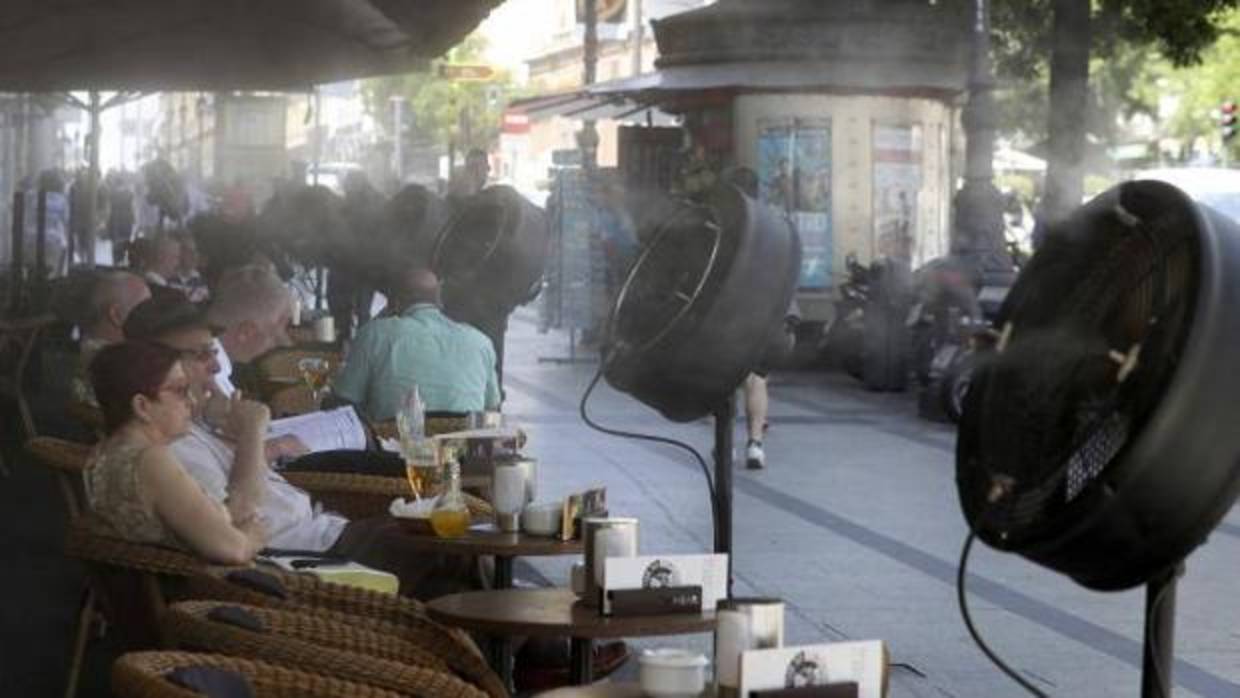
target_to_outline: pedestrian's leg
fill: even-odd
[[[765,377],[760,375],[751,373],[745,380],[744,386],[748,441],[746,449],[746,466],[751,469],[759,469],[765,467],[765,458],[762,444],[768,413],[768,404],[767,381]]]

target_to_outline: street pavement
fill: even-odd
[[[734,532],[735,594],[779,597],[786,602],[786,642],[796,644],[879,638],[887,643],[893,661],[891,698],[950,697],[986,698],[1024,695],[1022,690],[992,666],[968,637],[955,598],[956,569],[966,531],[954,488],[954,430],[917,418],[912,394],[872,394],[843,374],[788,372],[772,376],[770,429],[765,440],[768,468],[749,472],[739,462],[735,473]],[[505,412],[531,434],[528,450],[539,459],[539,499],[551,499],[595,485],[606,485],[611,513],[640,519],[640,550],[643,554],[705,552],[711,548],[709,500],[700,467],[686,454],[670,447],[612,437],[589,429],[578,416],[578,403],[598,364],[548,362],[570,354],[565,333],[538,334],[533,313],[523,310],[513,317],[507,341]],[[970,562],[970,606],[974,620],[995,652],[1048,695],[1098,698],[1139,696],[1145,591],[1099,594],[1015,556],[977,545]],[[1175,696],[1240,697],[1240,511],[1234,508],[1224,523],[1188,561],[1177,599]],[[591,417],[604,426],[684,439],[709,459],[714,429],[708,420],[678,425],[601,382],[588,404]],[[517,573],[565,585],[571,560],[531,559]],[[637,647],[684,646],[710,654],[710,636],[635,641]],[[744,429],[739,419],[735,431],[737,460],[743,457]]]

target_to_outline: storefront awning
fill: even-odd
[[[639,101],[653,103],[674,93],[720,89],[806,91],[829,90],[893,94],[919,94],[948,98],[960,92],[960,86],[944,82],[932,71],[919,72],[915,70],[889,71],[881,65],[858,65],[855,70],[842,69],[839,61],[829,65],[812,62],[737,62],[668,66],[651,73],[593,85],[587,91],[599,98],[623,96]]]
[[[0,4],[0,91],[27,92],[78,90],[282,90],[359,77],[406,72],[425,67],[430,59],[441,55],[472,31],[501,0],[80,0],[6,0]]]
[[[540,96],[514,101],[508,107],[508,111],[524,114],[532,120],[538,120],[559,117],[582,120],[624,120],[629,119],[646,121],[648,111],[650,121],[658,126],[674,123],[674,118],[650,105],[633,102],[625,94],[598,95],[582,90]]]

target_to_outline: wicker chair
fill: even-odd
[[[257,661],[217,655],[180,652],[139,652],[122,655],[112,667],[112,687],[118,698],[202,698],[201,694],[180,687],[167,680],[164,675],[179,667],[212,667],[235,672],[245,677],[258,698],[399,698],[408,695],[371,686]]]
[[[268,394],[265,400],[271,411],[272,417],[278,418],[305,414],[319,410],[319,405],[311,389],[303,384],[294,384],[281,386]]]
[[[186,602],[173,605],[165,612],[162,622],[168,637],[184,648],[246,657],[296,669],[311,671],[427,698],[489,698],[482,690],[454,675],[444,661],[429,651],[393,635],[385,635],[322,615],[207,602]]]
[[[255,360],[255,368],[257,376],[262,379],[302,380],[301,372],[297,365],[300,360],[306,358],[317,358],[326,359],[334,367],[339,366],[341,359],[340,353],[333,349],[319,348],[286,347],[274,349]]]
[[[408,497],[411,493],[410,483],[404,478],[331,472],[290,472],[281,473],[288,482],[306,491],[326,508],[353,519],[387,515],[391,501],[397,497]],[[493,521],[495,515],[493,507],[485,500],[469,494],[464,495],[474,521]]]
[[[73,400],[66,405],[66,413],[95,434],[97,438],[101,438],[103,434],[104,422],[101,409],[96,405],[81,401]]]
[[[93,447],[50,437],[36,437],[26,442],[25,449],[37,462],[53,471],[60,489],[69,519],[73,522],[89,509],[85,494],[84,477]],[[87,582],[82,589],[70,660],[70,667],[66,680],[65,697],[70,698],[76,694],[87,641],[93,624],[100,619],[98,599],[94,585]]]
[[[119,573],[136,576],[141,593],[138,606],[130,605],[124,618],[145,624],[156,620],[157,632],[152,633],[154,642],[167,642],[157,621],[170,600],[209,599],[274,609],[307,612],[323,618],[402,638],[435,654],[457,673],[481,687],[494,698],[508,698],[501,681],[488,666],[473,640],[463,631],[438,624],[427,617],[421,604],[416,600],[323,581],[310,574],[291,573],[269,567],[261,568],[282,587],[278,594],[257,590],[238,579],[239,568],[215,567],[188,553],[158,546],[130,542],[117,537],[89,515],[71,526],[67,543],[67,554],[87,562],[92,568]]]

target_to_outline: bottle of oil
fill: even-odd
[[[445,462],[445,475],[442,494],[440,495],[430,516],[431,525],[436,534],[442,537],[458,537],[464,535],[470,524],[470,514],[461,491],[460,468],[459,462],[454,459]]]

